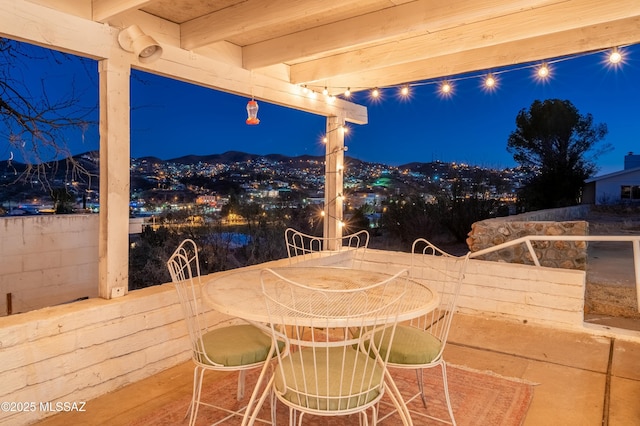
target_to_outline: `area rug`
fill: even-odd
[[[522,426],[533,396],[534,386],[521,380],[502,377],[492,373],[474,370],[461,366],[447,365],[449,388],[454,414],[458,425],[509,426]],[[427,391],[428,408],[424,408],[420,399],[413,401],[409,406],[414,424],[427,426],[442,424],[425,416],[447,419],[447,411],[443,392],[440,368],[425,370],[425,387]],[[236,374],[230,374],[214,382],[205,380],[206,389],[203,389],[203,400],[235,410],[241,405],[235,399],[237,380]],[[152,414],[130,423],[136,426],[188,425],[188,419],[183,418],[189,403],[189,398],[185,397],[169,404]],[[395,383],[403,394],[409,395],[418,391],[413,370],[391,370]],[[313,426],[328,425],[358,425],[357,415],[336,418],[305,415],[303,425]],[[196,425],[208,425],[223,418],[225,414],[208,407],[200,407]],[[282,404],[278,404],[277,415],[277,425],[288,425],[288,409]],[[397,412],[378,424],[393,426],[401,424]],[[384,397],[380,410],[380,417],[391,410],[388,397]],[[258,372],[247,374],[247,389],[251,389],[256,379]],[[259,417],[269,419],[269,409],[266,401]],[[239,417],[234,417],[223,424],[238,425],[242,422]]]

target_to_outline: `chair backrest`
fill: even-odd
[[[334,286],[307,284],[295,282],[270,269],[262,270],[262,289],[274,338],[284,340],[291,352],[283,357],[284,352],[277,350],[276,391],[303,411],[342,413],[373,403],[383,395],[383,378],[380,373],[385,371],[388,354],[382,355],[377,350],[382,341],[391,342],[397,322],[400,303],[405,295],[408,271],[404,270],[379,282],[363,288],[349,288],[345,282]],[[375,332],[382,337],[379,341],[373,338]]]
[[[411,259],[412,257],[411,277],[423,280],[434,290],[438,293],[440,300],[439,307],[424,317],[418,318],[412,321],[412,325],[428,330],[433,335],[441,341],[440,356],[441,356],[447,341],[452,319],[457,307],[458,300],[469,258],[470,253],[460,257],[452,255],[440,249],[426,239],[420,238],[413,241]]]
[[[287,228],[284,234],[288,257],[291,264],[306,260],[324,257],[339,252],[350,251],[351,267],[361,267],[368,245],[370,237],[368,231],[364,230],[351,234],[340,237],[330,238],[308,235],[292,228]]]
[[[178,247],[167,262],[168,269],[179,298],[188,330],[193,353],[193,357],[196,361],[213,365],[218,365],[209,359],[204,348],[203,335],[208,331],[207,324],[201,309],[201,293],[200,270],[196,243],[190,239],[185,239]]]

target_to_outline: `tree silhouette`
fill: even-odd
[[[525,210],[535,210],[568,206],[578,204],[584,180],[594,175],[597,170],[595,160],[603,153],[611,149],[610,144],[597,148],[598,143],[607,135],[607,124],[594,124],[592,114],[581,115],[575,106],[569,100],[550,99],[543,101],[535,100],[528,109],[521,110],[516,117],[516,130],[509,135],[507,146],[507,151],[513,154],[514,160],[534,172],[519,194],[519,201]]]
[[[39,81],[33,81],[27,70],[35,64],[42,64],[42,69],[54,68],[61,63],[70,63],[84,67],[88,74],[93,74],[88,68],[93,61],[59,52],[40,48],[5,38],[0,38],[0,138],[8,142],[6,149],[0,145],[0,158],[6,161],[15,176],[14,182],[23,181],[37,181],[46,189],[51,189],[50,183],[54,176],[59,177],[63,173],[66,181],[79,180],[88,180],[89,172],[71,156],[67,143],[70,134],[79,134],[83,138],[85,133],[96,122],[97,105],[87,105],[85,101],[86,96],[76,88],[74,81],[64,88],[64,94],[58,95],[56,87],[43,78]],[[57,170],[61,165],[66,170]]]

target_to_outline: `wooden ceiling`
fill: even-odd
[[[93,0],[91,4],[92,20],[117,26],[124,22],[136,22],[148,33],[162,41],[196,53],[224,60],[256,73],[275,75],[289,82],[319,89],[326,87],[337,94],[349,86],[353,91],[389,86],[499,67],[640,42],[640,0],[415,0]]]
[[[354,91],[408,84],[413,82],[451,77],[470,72],[497,71],[503,67],[640,43],[640,0],[249,0],[14,0],[0,2],[0,35],[93,58],[130,61],[132,67],[171,78],[314,113],[364,125],[368,121],[366,108],[343,99],[315,98],[304,95],[299,86],[305,85],[318,92],[326,87],[331,94],[341,94],[347,87]],[[142,63],[118,47],[118,33],[134,23],[162,45],[162,59],[149,63]],[[132,57],[117,59],[125,53]]]

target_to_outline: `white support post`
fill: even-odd
[[[632,241],[633,247],[634,263],[635,279],[636,285],[637,305],[637,309],[640,313],[640,241],[636,239]]]
[[[100,201],[99,252],[99,296],[108,299],[126,294],[128,290],[128,272],[130,173],[130,64],[115,55],[113,59],[101,60],[99,65],[100,109]]]
[[[327,118],[326,131],[327,140],[325,158],[325,182],[324,227],[323,229],[325,238],[329,239],[329,244],[339,245],[340,241],[337,238],[342,236],[343,202],[343,179],[344,157],[344,118],[332,116]],[[340,247],[325,247],[329,250],[336,250]]]

